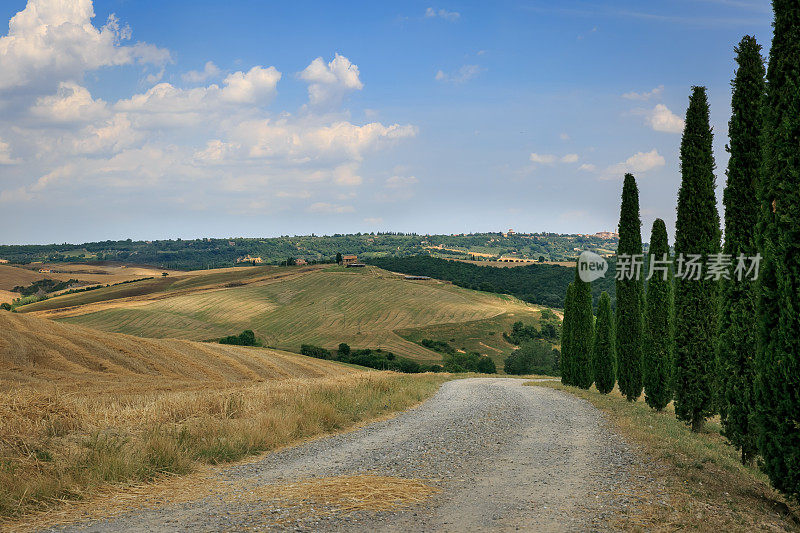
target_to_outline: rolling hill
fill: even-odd
[[[96,389],[104,391],[131,390],[155,391],[161,389],[201,388],[282,379],[333,376],[350,373],[353,369],[340,364],[264,348],[249,348],[171,339],[146,339],[125,335],[98,331],[92,329],[9,312],[0,312],[0,391],[23,387],[57,386],[59,390],[77,390]]]
[[[395,332],[441,324],[456,324],[486,320],[507,314],[532,323],[538,314],[537,308],[509,296],[472,291],[434,280],[415,281],[372,267],[357,270],[334,267],[323,268],[317,267],[279,269],[244,269],[252,275],[261,271],[263,276],[230,281],[237,271],[217,273],[214,285],[204,276],[183,279],[168,286],[157,286],[162,280],[153,280],[151,291],[133,296],[115,293],[106,289],[52,299],[20,308],[96,329],[145,337],[209,340],[251,329],[269,346],[296,352],[304,342],[333,348],[342,341],[358,348],[382,348],[422,361],[439,361],[440,355],[402,337]],[[495,350],[483,350],[488,355],[500,353]],[[104,296],[120,298],[113,300],[100,300]],[[271,278],[263,272],[273,272]]]

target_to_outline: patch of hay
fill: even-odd
[[[385,476],[365,475],[349,475],[323,478],[309,479],[289,484],[261,486],[240,495],[235,499],[240,501],[271,500],[288,501],[318,507],[332,506],[343,512],[367,511],[392,511],[419,504],[441,490],[420,480]]]

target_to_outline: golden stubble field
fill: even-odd
[[[540,309],[512,297],[468,290],[435,280],[415,281],[372,267],[364,269],[312,269],[290,276],[259,280],[239,286],[233,283],[201,290],[176,291],[70,307],[64,310],[46,311],[44,307],[58,305],[58,298],[27,307],[73,324],[81,324],[95,329],[129,334],[144,337],[163,337],[193,340],[209,340],[251,329],[269,346],[296,352],[304,342],[333,348],[343,341],[356,348],[382,348],[422,361],[438,361],[441,356],[398,335],[395,331],[441,324],[456,324],[485,320],[510,313],[532,322]]]
[[[63,502],[90,499],[99,494],[109,495],[133,483],[150,482],[172,474],[187,474],[205,465],[229,462],[318,435],[343,430],[416,404],[431,395],[447,375],[410,375],[373,371],[264,348],[249,348],[165,339],[144,339],[0,311],[0,529],[37,528],[55,516],[70,515]]]

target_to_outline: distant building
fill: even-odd
[[[617,239],[619,238],[619,234],[615,232],[609,231],[605,231],[607,232],[599,232],[594,235],[594,236],[602,239],[613,240]]]
[[[48,274],[52,272],[51,269],[47,269],[43,268],[38,270],[39,273],[42,274],[48,273]]]
[[[305,259],[301,258],[299,260],[298,258],[295,262],[296,265],[299,266],[307,265],[308,263]]]
[[[357,255],[343,255],[342,258],[342,265],[347,266],[358,262],[357,257]]]
[[[5,264],[9,263],[9,260],[5,259],[0,259],[0,264]]]

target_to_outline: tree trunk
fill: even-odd
[[[692,420],[691,429],[692,432],[698,433],[702,431],[704,424],[704,418],[700,417],[702,418],[697,418]]]

